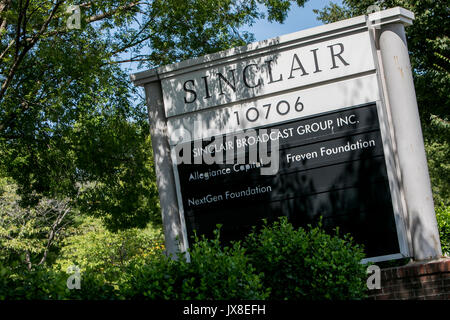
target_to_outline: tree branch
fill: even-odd
[[[127,49],[137,45],[149,39],[151,37],[149,36],[145,37],[139,40],[135,41],[138,36],[144,32],[144,30],[155,20],[149,20],[134,37],[129,42],[129,43],[123,46],[119,49],[111,53],[112,56],[116,54],[124,51]]]
[[[16,40],[12,39],[5,50],[0,54],[0,62],[12,46],[14,45],[15,41]]]
[[[121,6],[111,11],[107,12],[97,15],[86,18],[86,22],[89,23],[104,19],[113,16],[116,12],[120,11],[130,9],[140,4],[140,2],[135,2],[133,3],[129,3],[131,4]]]
[[[64,207],[60,208],[55,208],[55,210],[59,211],[58,215],[55,221],[52,226],[47,239],[47,244],[42,257],[39,263],[37,264],[39,265],[43,264],[45,261],[50,247],[53,243],[58,231],[57,230],[59,226],[62,222],[64,218],[71,209],[72,208],[68,207],[65,203],[59,203]]]
[[[32,48],[47,28],[50,22],[53,18],[60,5],[62,4],[63,0],[58,0],[54,6],[50,15],[43,24],[38,32],[34,35],[29,43],[25,45],[21,53],[18,54],[19,50],[20,32],[21,34],[20,27],[23,18],[25,19],[24,13],[22,10],[19,14],[19,18],[17,27],[16,40],[16,47],[14,63],[11,67],[7,76],[1,87],[0,92],[0,101],[2,100],[8,87],[10,84],[19,65],[25,56],[28,51]],[[20,1],[20,9],[21,5],[22,1]]]
[[[132,59],[127,60],[113,61],[107,63],[110,64],[117,64],[131,62],[139,62],[148,61],[152,61],[152,59],[150,58],[136,59],[132,58]]]

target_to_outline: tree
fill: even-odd
[[[449,123],[450,115],[450,40],[449,36],[450,30],[450,8],[447,1],[419,0],[386,0],[377,2],[381,9],[401,6],[414,12],[415,18],[413,25],[407,28],[406,32],[416,92],[426,148],[435,204],[445,203],[450,206],[450,127]],[[322,10],[316,10],[319,19],[324,22],[332,22],[358,15],[366,14],[369,6],[375,4],[371,0],[343,0],[343,6],[331,4]]]
[[[136,61],[149,68],[241,45],[253,39],[251,34],[239,31],[242,26],[250,24],[264,16],[262,8],[267,7],[269,20],[283,22],[292,2],[287,0],[164,0],[144,1],[122,0],[101,0],[85,2],[54,0],[0,0],[0,171],[17,182],[22,205],[35,206],[42,197],[69,197],[72,206],[81,206],[83,210],[100,217],[113,229],[145,226],[150,219],[158,223],[159,212],[145,109],[142,103],[136,104],[133,100],[138,93],[131,85],[126,74],[118,66],[125,61]],[[65,22],[74,12],[67,12],[68,6],[78,4],[81,11],[81,29],[68,29]],[[299,6],[306,0],[297,0]]]
[[[46,263],[50,252],[57,248],[57,244],[66,234],[68,226],[73,225],[74,217],[73,211],[67,200],[41,199],[37,206],[24,208],[19,205],[19,199],[16,193],[14,184],[8,183],[4,183],[2,194],[0,198],[0,260],[8,261],[11,265],[13,261],[22,260],[28,270],[31,271],[33,267],[42,265]]]
[[[74,265],[80,268],[81,273],[88,271],[98,273],[108,281],[112,283],[117,281],[122,277],[126,276],[127,267],[132,263],[145,264],[145,261],[161,255],[164,248],[162,235],[150,227],[143,230],[134,228],[120,231],[114,233],[107,230],[98,219],[92,218],[87,218],[79,225],[70,229],[71,236],[62,239],[63,246],[52,268],[64,272],[70,267]]]

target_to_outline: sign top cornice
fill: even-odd
[[[207,68],[217,65],[228,63],[239,60],[245,56],[247,58],[281,50],[294,46],[305,45],[309,43],[359,31],[364,31],[368,29],[367,20],[371,21],[374,27],[395,23],[401,23],[407,26],[411,25],[414,19],[414,13],[406,9],[400,7],[396,7],[367,15],[358,16],[352,18],[299,31],[277,37],[248,44],[248,45],[237,47],[211,54],[159,67],[130,75],[131,81],[137,86],[142,86],[148,83],[175,76],[185,73]]]

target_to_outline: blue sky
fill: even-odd
[[[322,22],[317,20],[316,16],[313,12],[313,9],[321,9],[328,5],[331,2],[341,5],[343,0],[308,0],[304,7],[299,7],[295,4],[293,4],[287,18],[283,24],[275,23],[270,23],[266,20],[260,20],[251,27],[243,29],[252,32],[255,36],[255,40],[259,41],[306,29],[324,24]]]
[[[255,41],[259,41],[306,29],[324,24],[316,19],[316,14],[314,14],[313,9],[321,9],[328,5],[331,2],[339,4],[342,4],[342,0],[308,0],[304,7],[298,7],[294,2],[289,13],[284,23],[282,24],[276,22],[272,23],[268,22],[266,19],[257,21],[253,26],[241,29],[254,33]],[[143,71],[144,69],[136,70],[138,63],[124,63],[120,65],[128,74]],[[120,58],[124,60],[132,57],[124,53]]]

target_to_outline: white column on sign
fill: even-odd
[[[171,158],[170,148],[167,136],[167,121],[165,114],[163,102],[161,85],[159,81],[145,83],[146,97],[150,124],[150,128],[156,177],[159,194],[165,238],[165,246],[167,254],[173,258],[177,258],[176,253],[184,250],[182,230],[175,186],[175,180]]]
[[[393,124],[396,142],[403,189],[408,211],[408,226],[411,234],[414,260],[423,260],[439,258],[442,254],[434,207],[421,127],[411,68],[406,41],[404,25],[400,22],[382,24],[380,32],[379,45]]]

